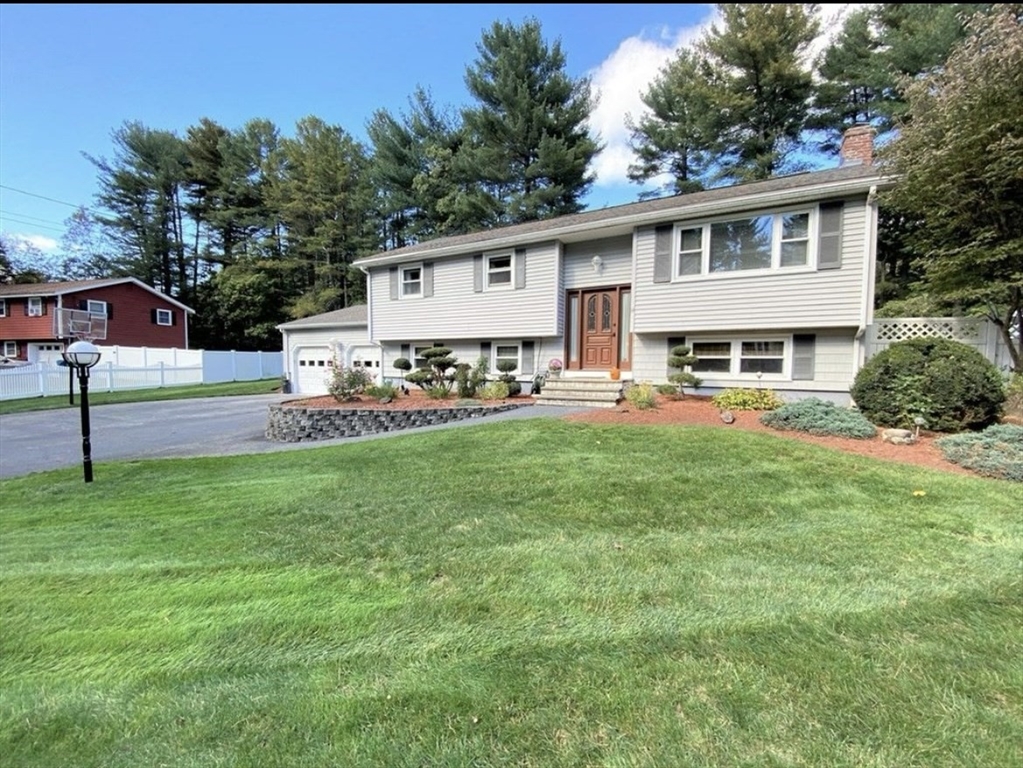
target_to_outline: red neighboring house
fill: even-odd
[[[82,309],[107,318],[107,336],[105,340],[97,339],[96,344],[188,349],[188,316],[195,311],[133,277],[61,282],[0,285],[0,357],[31,362],[54,359],[72,338],[59,338],[55,325],[55,310],[59,308]]]

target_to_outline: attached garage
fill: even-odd
[[[335,360],[346,366],[367,368],[377,381],[380,377],[381,349],[369,342],[366,305],[355,305],[350,307],[281,324],[277,327],[282,333],[286,377],[290,383],[293,394],[320,395],[327,393],[328,380],[332,373]]]

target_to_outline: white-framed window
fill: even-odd
[[[90,315],[106,317],[108,313],[107,310],[107,302],[98,300],[87,300],[86,305],[86,309]]]
[[[785,350],[785,342],[780,340],[767,340],[763,341],[740,341],[739,346],[739,374],[769,374],[780,375],[784,374]]]
[[[7,304],[5,299],[0,299],[0,317],[7,317]]]
[[[697,362],[691,365],[691,370],[695,373],[731,373],[731,341],[693,341],[690,352],[697,357]]]
[[[791,338],[766,337],[762,338],[712,339],[693,339],[689,341],[692,353],[698,360],[689,369],[696,374],[712,377],[716,375],[743,378],[786,378],[790,373],[789,359],[792,347]]]
[[[156,324],[162,326],[173,326],[173,314],[171,310],[157,308],[155,311],[155,316]]]
[[[412,352],[413,356],[412,360],[413,370],[430,367],[428,360],[424,357],[423,353],[431,348],[444,346],[442,343],[436,343],[412,345]]]
[[[29,297],[27,300],[27,314],[31,317],[38,317],[43,315],[43,297]]]
[[[674,236],[674,255],[673,276],[676,281],[700,276],[770,271],[812,267],[815,254],[811,245],[817,224],[817,210],[797,209],[689,224],[676,225]]]
[[[422,264],[409,265],[402,266],[399,271],[400,293],[402,298],[422,297],[423,293],[423,269]]]
[[[514,255],[509,253],[485,255],[486,288],[490,289],[505,288],[511,288],[513,284],[513,265]]]
[[[18,346],[16,341],[3,341],[3,356],[7,358],[17,358]]]
[[[492,344],[492,351],[491,370],[496,373],[500,372],[498,363],[504,361],[510,361],[515,363],[515,367],[510,373],[514,374],[521,370],[521,343],[512,341],[499,341]]]

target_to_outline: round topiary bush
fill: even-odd
[[[995,366],[976,350],[961,342],[945,339],[919,338],[896,342],[869,360],[856,376],[851,392],[856,405],[871,422],[884,427],[913,428],[918,417],[923,419],[925,428],[943,433],[983,428],[998,421],[1005,398],[1005,392],[1000,373]]]

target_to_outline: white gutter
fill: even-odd
[[[506,247],[520,246],[527,242],[541,242],[581,233],[595,233],[600,230],[627,226],[637,227],[664,222],[667,217],[685,220],[692,218],[702,218],[747,207],[769,207],[817,200],[824,196],[836,196],[863,193],[866,179],[849,180],[765,194],[761,193],[691,205],[680,202],[677,207],[668,207],[640,214],[625,214],[602,220],[585,222],[542,230],[417,251],[409,251],[396,256],[385,254],[357,261],[353,264],[366,272],[367,268],[400,263],[422,258],[438,258]],[[876,189],[876,179],[869,189]]]
[[[865,349],[862,342],[868,327],[872,323],[877,261],[877,243],[878,223],[877,200],[878,185],[871,185],[865,205],[865,227],[867,234],[864,249],[864,260],[863,279],[861,291],[862,298],[860,310],[859,326],[854,339],[854,371],[858,371],[865,362]]]

